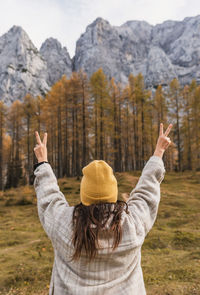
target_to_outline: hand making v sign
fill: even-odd
[[[168,127],[165,132],[164,134],[163,131],[163,123],[161,123],[160,126],[160,131],[159,138],[158,138],[154,154],[156,156],[158,156],[162,158],[163,155],[165,151],[171,143],[171,141],[169,137],[168,136],[171,130],[173,125],[171,123]]]
[[[39,135],[37,130],[36,132],[35,130],[35,134],[37,142],[36,146],[34,147],[34,151],[37,159],[38,161],[38,163],[44,161],[48,161],[47,158],[47,146],[46,148],[47,142],[47,132],[45,132],[43,140],[43,141],[42,143]]]

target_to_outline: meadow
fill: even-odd
[[[195,295],[200,294],[200,188],[200,172],[167,173],[164,180],[161,185],[161,195],[162,195],[157,218],[153,228],[148,235],[142,248],[142,264],[146,289],[148,295]],[[41,225],[38,217],[35,192],[33,186],[25,186],[8,190],[0,193],[0,295],[12,295],[16,294],[23,295],[48,295],[51,272],[53,263],[53,248]],[[74,178],[65,178],[57,180],[59,185],[70,205],[74,205],[79,202],[79,190],[80,182]],[[137,182],[140,172],[115,173],[119,187],[119,193],[130,192]]]

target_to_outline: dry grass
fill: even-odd
[[[148,295],[195,295],[200,294],[200,270],[199,266],[200,258],[200,214],[199,210],[200,206],[200,173],[194,174],[191,172],[183,173],[167,173],[161,187],[162,196],[158,216],[153,228],[147,237],[142,249],[142,264],[144,275],[145,283]],[[32,186],[26,186],[0,193],[0,234],[1,238],[0,243],[0,295],[13,295],[17,294],[22,295],[43,295],[48,294],[52,265],[53,265],[53,251],[51,243],[44,232],[40,224],[37,211],[35,192]],[[57,181],[71,206],[79,202],[79,188],[80,182],[73,178],[68,179],[61,179]],[[116,173],[119,186],[119,193],[126,192],[130,192],[132,188],[136,183],[140,174],[138,171],[133,173]]]

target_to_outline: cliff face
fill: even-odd
[[[40,94],[44,94],[49,90],[51,85],[61,78],[65,73],[67,76],[71,76],[72,63],[66,48],[61,46],[61,45],[56,39],[50,38],[43,43],[39,52],[29,38],[25,31],[21,27],[13,26],[9,31],[0,38],[0,100],[3,100],[8,106],[16,99],[22,100],[26,93],[29,93],[35,96]]]
[[[68,77],[70,77],[72,72],[72,62],[66,47],[62,47],[60,43],[55,39],[53,38],[48,38],[42,45],[40,51],[41,56],[46,60],[47,66],[47,83],[50,85],[54,84],[57,81],[65,74]]]
[[[40,55],[37,49],[30,40],[26,33],[20,27],[14,26],[5,34],[0,38],[0,98],[7,104],[11,104],[15,99],[20,99],[28,92],[36,95],[39,93],[45,93],[49,88],[46,79],[47,65]]]
[[[42,45],[39,52],[21,27],[14,26],[5,34],[0,39],[0,99],[4,101],[8,104],[17,99],[22,99],[24,95],[28,92],[35,96],[36,95],[46,93],[55,82],[61,78],[65,73],[69,78],[73,70],[77,71],[82,68],[89,76],[101,66],[108,77],[115,77],[116,81],[120,81],[125,84],[130,73],[137,75],[140,71],[143,75],[147,87],[155,86],[159,84],[165,85],[175,77],[179,79],[181,84],[190,83],[192,79],[196,79],[200,84],[200,16],[186,18],[182,21],[166,21],[161,24],[153,26],[144,21],[129,21],[120,26],[111,26],[108,21],[98,17],[93,23],[88,26],[77,42],[75,56],[71,59],[66,48],[62,46],[56,39],[50,38],[45,41]]]
[[[86,32],[82,34],[76,45],[75,62],[75,70],[82,68],[90,75],[100,67],[102,67],[104,71],[109,77],[114,76],[119,81],[126,82],[129,74],[131,73],[135,74],[139,72],[145,73],[144,63],[143,58],[147,59],[150,45],[152,26],[145,22],[135,22],[137,21],[128,22],[119,27],[113,27],[106,21],[100,18],[97,19],[97,20],[87,27]]]
[[[101,66],[108,76],[113,76],[119,81],[126,82],[129,74],[133,72],[134,76],[140,72],[144,75],[147,86],[154,86],[160,84],[167,84],[172,78],[177,77],[182,84],[188,83],[194,78],[200,82],[200,16],[187,18],[182,21],[169,21],[153,26],[143,21],[129,21],[121,26],[112,26],[106,21],[100,18],[96,19],[92,24],[87,27],[85,33],[81,35],[77,43],[75,58],[75,70],[82,68],[90,75]]]

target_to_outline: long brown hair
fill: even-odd
[[[73,255],[72,260],[76,260],[80,258],[83,247],[90,261],[96,257],[98,250],[98,242],[99,236],[101,232],[106,230],[113,235],[113,240],[112,251],[119,245],[122,237],[122,231],[120,222],[122,213],[125,207],[126,213],[128,213],[128,205],[123,201],[118,201],[115,203],[103,203],[93,204],[89,206],[86,206],[81,203],[75,206],[73,213],[73,243],[75,250]],[[106,224],[113,215],[109,227],[106,228]]]

